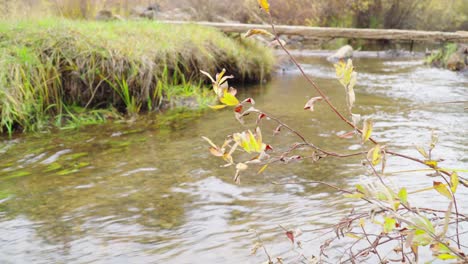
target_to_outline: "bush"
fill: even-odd
[[[303,232],[299,229],[289,229],[279,226],[292,244],[292,252],[297,255],[296,260],[312,263],[329,263],[328,249],[336,246],[337,240],[348,239],[350,245],[338,251],[344,253],[338,260],[343,263],[360,263],[364,261],[375,261],[372,263],[408,262],[413,263],[432,261],[421,257],[419,253],[421,248],[430,249],[435,260],[453,260],[462,263],[468,262],[468,256],[463,250],[467,248],[466,241],[460,241],[460,223],[468,221],[468,217],[461,212],[456,196],[458,188],[468,187],[468,181],[459,175],[457,169],[446,169],[440,166],[432,153],[438,142],[438,138],[434,133],[428,146],[416,146],[421,157],[412,157],[399,153],[372,137],[373,121],[365,118],[361,123],[361,116],[352,112],[355,101],[354,87],[357,81],[357,75],[351,60],[338,62],[335,66],[337,78],[344,89],[346,100],[346,113],[340,112],[315,82],[306,75],[298,62],[291,56],[289,56],[318,95],[305,103],[304,109],[313,112],[315,107],[327,107],[335,113],[338,118],[349,126],[351,131],[341,137],[355,138],[365,151],[350,153],[338,153],[329,151],[321,147],[319,143],[309,142],[307,136],[296,130],[271,114],[256,108],[254,99],[239,100],[236,96],[236,90],[226,83],[233,76],[225,76],[225,70],[213,77],[208,73],[203,72],[212,82],[214,92],[218,98],[219,104],[211,107],[217,109],[232,107],[236,119],[244,126],[247,116],[254,116],[255,130],[246,130],[228,135],[222,144],[217,144],[205,137],[212,155],[220,158],[224,163],[223,167],[233,167],[235,171],[233,180],[240,185],[242,175],[253,169],[259,174],[265,171],[270,165],[294,163],[305,159],[315,162],[328,158],[339,158],[362,157],[362,163],[366,168],[371,179],[362,181],[351,190],[347,190],[326,182],[316,181],[286,182],[278,181],[272,184],[318,184],[332,188],[349,199],[359,199],[367,204],[362,208],[355,208],[329,231],[337,235],[325,241],[320,246],[320,256],[310,258],[308,252],[303,252],[298,238]],[[426,166],[431,174],[430,187],[410,192],[405,186],[395,186],[385,175],[387,156],[395,156]],[[440,210],[431,207],[421,208],[412,206],[413,198],[421,192],[434,190],[447,199],[447,210]],[[274,134],[279,137],[286,131],[296,137],[297,142],[288,146],[273,147],[265,142],[261,128],[266,122],[275,124]],[[257,241],[252,250],[254,255],[261,247],[266,255],[267,263],[285,263],[281,256],[270,255],[264,242],[254,229]],[[267,0],[258,0],[264,11],[270,16],[270,8]],[[284,51],[289,54],[281,43],[272,25],[273,34]],[[269,34],[258,29],[257,34]],[[300,154],[307,151],[307,156]]]

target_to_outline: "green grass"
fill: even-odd
[[[458,47],[458,45],[454,43],[448,43],[443,47],[427,57],[426,60],[427,64],[428,64],[439,67],[445,67],[447,66],[447,62],[451,55],[457,51]]]
[[[254,41],[229,38],[214,29],[191,25],[169,25],[151,21],[124,21],[106,22],[76,21],[60,19],[39,20],[5,21],[0,23],[0,132],[26,131],[37,131],[46,129],[53,124],[57,126],[68,124],[80,116],[86,116],[87,123],[100,122],[103,115],[95,111],[88,112],[85,110],[107,109],[111,107],[122,113],[133,115],[137,113],[158,110],[177,98],[194,97],[200,102],[206,100],[207,93],[201,89],[203,77],[199,73],[200,69],[213,73],[225,68],[240,81],[259,81],[266,77],[271,71],[274,61],[271,51],[258,45]],[[79,113],[72,109],[80,109]]]

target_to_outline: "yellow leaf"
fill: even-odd
[[[257,126],[256,131],[256,135],[255,133],[256,139],[257,147],[256,151],[258,152],[261,152],[264,148],[262,140],[262,134],[259,126],[258,128]]]
[[[369,160],[370,160],[372,165],[374,166],[380,163],[382,159],[381,150],[381,149],[380,145],[377,145],[369,151],[367,156]]]
[[[222,109],[228,106],[226,105],[216,105],[212,106],[208,106],[212,109],[217,110]]]
[[[266,13],[269,13],[270,12],[270,8],[268,0],[257,0],[260,7],[265,10]]]
[[[437,258],[443,260],[456,259],[457,257],[453,255],[452,255],[449,253],[443,253],[438,255],[437,254]]]
[[[407,189],[403,187],[404,188],[401,188],[398,194],[398,198],[399,198],[401,203],[405,205],[407,205]]]
[[[446,185],[439,182],[434,181],[433,184],[433,188],[442,195],[449,199],[450,200],[452,200],[452,196],[450,192],[447,188]]]
[[[365,219],[364,218],[360,218],[359,223],[360,226],[363,227],[365,226]]]
[[[438,164],[437,161],[432,160],[428,160],[424,162],[425,164],[429,166],[435,168],[433,167],[437,167]]]
[[[364,237],[357,236],[356,234],[352,233],[346,233],[345,236],[355,239],[360,240]]]
[[[256,139],[252,132],[249,129],[248,133],[249,131],[249,143],[251,150],[253,150],[255,152],[259,152],[259,148],[260,148]]]
[[[385,217],[384,226],[384,232],[386,233],[390,233],[396,226],[396,220],[390,217]]]
[[[272,37],[275,36],[271,33],[265,30],[261,29],[249,29],[244,35],[245,38],[247,38],[254,35],[263,35]]]
[[[230,93],[226,91],[225,91],[223,95],[224,96],[220,98],[221,103],[222,103],[228,106],[235,106],[239,104],[240,103],[239,101],[235,96]]]
[[[366,119],[364,123],[362,134],[362,141],[365,142],[371,137],[372,129],[373,129],[373,125],[372,120],[368,119]]]
[[[456,191],[458,186],[459,182],[458,174],[455,172],[454,171],[451,175],[450,179],[451,181],[451,189],[454,194],[455,194]]]
[[[268,166],[268,164],[266,164],[256,173],[259,174],[263,173]]]
[[[360,199],[365,197],[365,195],[361,193],[356,193],[350,194],[346,193],[345,195],[344,193],[344,197],[349,198]]]

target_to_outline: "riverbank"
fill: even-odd
[[[75,21],[59,19],[49,19],[38,21],[0,21],[0,132],[27,131],[40,131],[53,126],[62,127],[74,122],[95,123],[119,113],[133,115],[145,111],[158,111],[170,105],[199,105],[201,101],[211,100],[206,91],[201,88],[203,78],[198,71],[203,70],[213,73],[225,68],[236,77],[236,81],[257,82],[267,78],[273,67],[274,59],[272,52],[251,40],[237,39],[230,38],[214,29],[193,25],[169,25],[151,21],[119,21],[107,22]]]

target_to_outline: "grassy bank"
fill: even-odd
[[[156,22],[141,21],[92,22],[55,19],[37,21],[0,22],[0,132],[43,130],[52,124],[59,127],[78,119],[82,115],[91,113],[90,122],[99,121],[116,112],[134,114],[143,111],[151,111],[160,109],[178,97],[194,97],[203,98],[204,92],[200,89],[202,77],[198,70],[214,72],[224,68],[235,75],[237,80],[258,81],[267,76],[273,66],[273,57],[270,51],[250,41],[228,38],[216,30],[192,25],[181,26],[160,24]],[[95,110],[115,108],[116,111]]]

